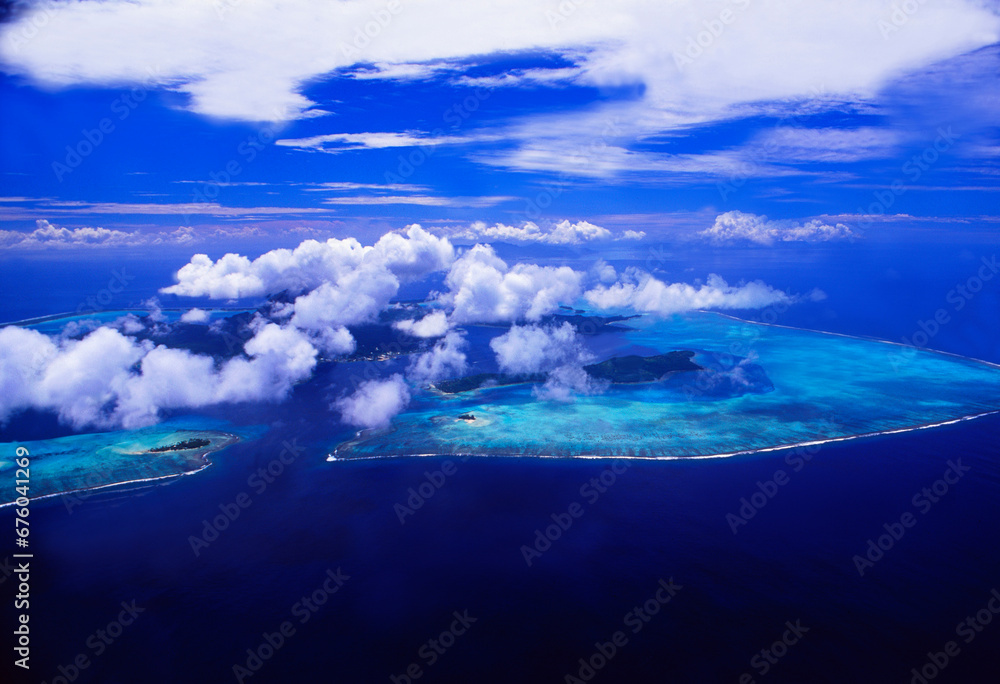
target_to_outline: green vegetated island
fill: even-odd
[[[209,439],[195,438],[172,444],[148,449],[148,453],[163,453],[173,451],[177,451],[201,448],[209,446],[211,442]]]
[[[676,350],[663,354],[648,356],[631,355],[611,358],[602,362],[584,366],[583,370],[593,379],[608,381],[614,384],[633,384],[659,381],[665,374],[682,371],[700,371],[705,369],[692,361],[696,352],[685,350]],[[439,391],[446,394],[455,394],[488,387],[506,386],[530,383],[544,383],[548,376],[544,373],[509,374],[505,373],[479,373],[460,378],[440,381],[432,385]]]
[[[127,432],[95,433],[19,443],[31,454],[31,497],[38,498],[125,484],[161,480],[199,471],[210,465],[209,456],[239,441],[239,435],[216,430],[171,429],[165,426],[154,426]],[[14,477],[9,477],[9,484],[0,488],[0,506],[9,504],[15,500]],[[0,462],[0,472],[13,469],[13,461],[4,460]]]
[[[729,456],[762,450],[917,429],[996,412],[1000,407],[1000,367],[994,364],[866,339],[786,327],[757,324],[708,311],[648,320],[618,335],[616,357],[586,367],[586,373],[609,384],[605,392],[575,392],[569,401],[529,390],[544,377],[483,374],[439,382],[435,394],[412,404],[393,419],[390,429],[365,430],[336,446],[339,459],[468,454],[537,457],[619,457],[664,459]]]

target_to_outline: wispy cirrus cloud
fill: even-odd
[[[34,219],[52,216],[95,215],[140,215],[189,217],[194,216],[232,217],[289,216],[330,213],[330,210],[319,207],[296,207],[260,206],[248,207],[226,206],[213,202],[192,202],[162,203],[62,201],[40,198],[6,206],[0,203],[0,219]]]
[[[911,75],[960,58],[1000,41],[1000,15],[978,0],[926,3],[890,36],[878,28],[892,12],[895,0],[849,0],[808,3],[790,13],[784,0],[573,3],[571,13],[525,0],[505,2],[428,0],[387,10],[384,0],[320,3],[302,0],[205,3],[198,0],[87,0],[45,6],[45,27],[29,41],[17,39],[33,18],[28,12],[0,30],[0,66],[46,87],[120,87],[138,83],[169,96],[170,105],[218,120],[300,122],[273,144],[293,150],[359,156],[368,151],[449,147],[468,160],[528,175],[557,176],[568,185],[592,181],[662,187],[688,187],[727,178],[831,178],[814,164],[845,164],[890,157],[921,130],[899,130],[887,122],[914,93],[898,85]],[[392,97],[416,83],[452,107],[496,90],[521,91],[514,107],[509,102],[466,123],[467,110],[443,131],[430,124],[445,110],[366,119],[344,116],[342,90],[360,88],[358,81],[382,81]],[[444,204],[429,191],[403,202],[404,190],[367,204],[486,207],[487,199]],[[239,210],[205,204],[179,213],[234,217]],[[763,119],[782,119],[790,112],[809,121],[758,131]],[[995,96],[973,87],[980,126]],[[989,57],[961,63],[995,80]],[[316,212],[363,201],[341,198],[309,210]],[[748,136],[727,138],[725,128],[740,120]],[[555,108],[539,92],[572,94]],[[281,213],[277,208],[260,207],[245,216]],[[670,142],[685,137],[696,144],[674,146]],[[713,125],[721,128],[718,137],[706,133]]]
[[[898,131],[886,128],[864,127],[851,129],[829,128],[810,128],[799,126],[778,126],[759,135],[750,143],[740,150],[742,157],[749,159],[758,159],[764,156],[761,151],[766,151],[767,158],[777,160],[784,164],[800,162],[815,163],[847,163],[870,159],[888,158],[897,150],[903,139]]]
[[[344,196],[327,198],[321,201],[325,204],[365,206],[370,205],[414,205],[436,207],[491,207],[518,198],[510,196],[493,196],[471,197],[419,195],[361,195],[359,196]]]
[[[301,92],[314,79],[340,71],[396,80],[429,73],[430,66],[455,68],[473,56],[512,51],[549,51],[569,56],[579,70],[579,83],[601,86],[640,82],[646,89],[637,111],[653,118],[666,116],[691,122],[693,117],[722,117],[732,106],[804,96],[819,82],[838,94],[871,92],[902,71],[997,42],[1000,19],[983,4],[969,0],[924,5],[889,41],[879,32],[879,22],[893,10],[890,0],[853,0],[808,4],[789,14],[786,3],[775,0],[735,0],[730,8],[733,18],[700,50],[695,40],[726,6],[693,1],[650,3],[639,0],[595,4],[554,23],[534,1],[516,0],[499,5],[482,0],[456,4],[443,0],[403,5],[358,46],[374,11],[386,11],[383,0],[318,4],[302,0],[279,3],[251,0],[229,5],[187,0],[136,0],[129,2],[78,2],[46,6],[46,27],[29,41],[17,40],[19,23],[32,21],[30,13],[11,23],[0,42],[0,55],[9,69],[54,86],[140,82],[153,71],[160,86],[187,94],[187,108],[209,116],[250,120],[290,120],[324,113]]]
[[[464,76],[455,79],[456,83],[460,85],[479,88],[508,88],[538,85],[549,85],[576,81],[582,77],[584,72],[580,67],[565,67],[563,68],[554,68],[514,69],[499,75],[474,77]]]
[[[308,191],[320,192],[325,191],[344,191],[367,190],[386,192],[426,192],[430,190],[430,186],[424,185],[388,183],[384,184],[342,181],[336,182],[328,182],[308,184],[304,189]]]
[[[428,147],[445,145],[468,144],[486,139],[495,140],[498,136],[455,136],[441,135],[437,136],[411,130],[410,132],[376,132],[327,134],[297,139],[281,139],[274,141],[277,146],[301,148],[331,153],[337,153],[354,150],[420,147]]]

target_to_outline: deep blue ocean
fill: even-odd
[[[69,508],[60,497],[32,502],[31,678],[14,671],[9,649],[2,664],[11,681],[128,683],[231,682],[743,682],[997,682],[1000,664],[1000,560],[1000,415],[930,429],[829,444],[807,452],[777,451],[723,459],[672,461],[405,458],[327,463],[330,446],[351,434],[326,407],[337,390],[331,376],[302,385],[284,405],[205,412],[238,425],[267,425],[267,435],[214,454],[212,468],[164,485],[102,491]],[[877,240],[844,247],[702,250],[665,246],[650,258],[662,277],[688,281],[715,271],[731,282],[757,278],[790,292],[824,291],[826,298],[792,306],[780,323],[897,341],[910,338],[943,307],[950,315],[926,346],[1000,364],[1000,278],[988,280],[957,309],[954,293],[1000,250],[995,238],[893,244]],[[75,310],[123,268],[135,277],[104,308],[135,307],[166,283],[186,256],[150,258],[122,253],[83,260],[8,258],[0,275],[0,322]],[[244,494],[252,501],[196,556],[189,541]],[[45,421],[19,425],[15,419],[0,431],[4,443],[61,433]],[[729,518],[762,489],[777,490],[734,534]],[[442,484],[401,525],[398,508],[429,479]],[[523,549],[556,520],[567,528],[528,564]],[[3,627],[13,625],[16,580],[0,569]],[[867,548],[888,530],[896,530],[879,555]],[[13,540],[13,511],[3,508],[0,525]],[[256,471],[278,462],[281,472],[265,482]],[[768,486],[778,468],[787,472],[786,484]],[[874,555],[861,575],[855,556]],[[597,256],[582,253],[577,268]]]

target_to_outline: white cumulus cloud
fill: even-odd
[[[594,361],[595,357],[585,348],[582,338],[570,323],[565,322],[560,325],[541,326],[537,325],[521,326],[515,325],[506,333],[491,340],[490,345],[496,355],[497,362],[501,371],[511,373],[546,373],[546,379],[544,383],[535,387],[532,392],[540,399],[563,402],[570,402],[577,394],[593,394],[603,391],[609,383],[596,381],[587,374],[583,366]]]
[[[386,380],[372,380],[361,383],[353,394],[341,398],[334,402],[331,407],[339,411],[344,422],[357,427],[370,428],[387,427],[393,417],[402,411],[410,401],[410,390],[401,375],[395,374]]]
[[[338,239],[332,238],[324,242],[308,239],[293,250],[285,249],[272,250],[253,260],[241,255],[229,253],[214,262],[205,254],[194,255],[190,262],[177,272],[177,284],[162,289],[164,293],[185,296],[206,296],[219,299],[260,296],[284,290],[299,292],[311,290],[324,283],[334,283],[363,269],[370,273],[380,270],[405,280],[421,277],[431,272],[447,268],[454,256],[453,248],[447,239],[435,236],[414,223],[402,233],[388,232],[373,246],[363,246],[354,238]]]
[[[719,215],[711,227],[700,232],[700,236],[717,243],[740,242],[751,242],[764,245],[770,245],[776,242],[822,242],[853,239],[859,236],[846,225],[841,223],[827,224],[815,219],[802,224],[793,221],[769,220],[766,216],[738,211],[731,211]]]
[[[554,267],[523,263],[510,267],[487,245],[476,245],[454,261],[445,281],[449,289],[439,300],[452,308],[451,320],[456,323],[536,320],[557,310],[559,305],[576,300],[581,291],[582,274],[566,266]]]
[[[352,353],[356,348],[356,342],[348,329],[344,326],[322,328],[308,332],[310,340],[319,350],[328,355],[334,356]]]
[[[165,412],[223,403],[278,401],[287,396],[295,384],[312,377],[319,355],[334,356],[351,353],[356,347],[348,326],[374,320],[391,305],[402,283],[443,273],[445,290],[434,295],[435,310],[416,321],[398,322],[396,328],[417,337],[439,338],[430,350],[413,358],[406,372],[411,382],[423,384],[466,371],[465,337],[453,327],[471,323],[515,323],[511,329],[490,342],[501,370],[517,373],[544,372],[550,376],[539,396],[564,399],[575,393],[598,391],[580,372],[592,360],[573,325],[540,325],[539,320],[584,297],[593,307],[664,315],[697,309],[747,309],[791,302],[794,298],[759,281],[731,286],[715,274],[704,284],[665,283],[635,268],[620,273],[600,259],[589,272],[525,262],[508,266],[489,245],[475,245],[456,258],[452,243],[415,225],[387,234],[369,247],[353,239],[304,242],[294,249],[274,250],[254,259],[231,253],[216,261],[198,254],[179,271],[177,284],[163,291],[182,295],[224,297],[289,289],[302,293],[269,319],[257,315],[248,327],[253,334],[238,355],[222,361],[181,349],[172,349],[129,336],[145,331],[155,336],[169,327],[156,299],[147,301],[148,316],[128,315],[100,328],[80,323],[54,338],[13,326],[0,328],[0,421],[29,408],[54,412],[62,421],[77,428],[135,427],[156,422]],[[348,423],[361,426],[383,426],[409,402],[409,391],[402,375],[365,385],[334,404]],[[208,312],[193,308],[181,316],[185,322],[207,322]]]
[[[190,323],[207,323],[210,319],[210,313],[204,310],[196,308],[193,308],[181,315],[180,320],[181,322]]]
[[[789,295],[773,288],[760,281],[756,281],[732,287],[720,276],[712,274],[703,285],[697,287],[686,283],[665,283],[647,273],[631,271],[626,273],[620,281],[611,286],[601,285],[586,292],[584,296],[589,303],[600,309],[619,309],[663,315],[668,315],[702,309],[758,309],[777,303],[790,303],[793,298]]]
[[[407,374],[412,381],[418,384],[432,383],[442,379],[461,376],[465,372],[467,364],[466,355],[463,350],[466,345],[466,338],[457,332],[449,332],[444,338],[438,341],[430,351],[421,354],[413,359],[408,367]]]
[[[326,282],[310,292],[295,299],[292,323],[298,327],[309,330],[321,330],[329,327],[355,324],[371,320],[386,307],[399,288],[399,280],[391,273],[381,268],[366,268],[353,271],[333,283]]]
[[[457,233],[452,237],[473,240],[480,240],[488,242],[537,243],[559,245],[575,245],[593,241],[609,240],[613,237],[611,231],[586,221],[572,223],[568,220],[563,220],[544,229],[532,221],[527,221],[517,227],[500,223],[490,226],[483,222],[474,222],[466,229]]]
[[[408,319],[395,322],[393,327],[412,336],[424,338],[441,337],[448,331],[449,325],[446,312],[442,311],[435,311],[417,320]]]
[[[592,357],[584,348],[580,337],[575,328],[567,321],[560,325],[544,326],[536,325],[514,326],[506,333],[491,340],[490,346],[496,355],[497,362],[501,371],[511,373],[533,373],[549,371],[557,367],[567,365],[578,365],[592,361]]]
[[[540,399],[565,403],[573,401],[574,397],[581,394],[586,395],[602,393],[609,385],[609,381],[595,381],[580,365],[566,365],[555,369],[550,372],[544,384],[535,387],[532,392]]]
[[[402,232],[387,232],[374,245],[364,246],[354,238],[304,241],[297,248],[272,250],[253,260],[241,255],[229,253],[214,262],[205,254],[197,254],[177,272],[177,284],[160,290],[167,294],[229,298],[260,296],[286,290],[299,294],[291,307],[284,307],[281,312],[284,316],[291,314],[290,324],[308,333],[326,354],[341,354],[353,351],[354,343],[346,326],[373,320],[389,304],[403,282],[420,279],[431,273],[447,269],[454,259],[454,249],[448,239],[433,235],[414,223]]]
[[[61,421],[76,428],[133,428],[156,423],[163,410],[201,407],[221,403],[275,401],[284,398],[294,384],[310,377],[316,362],[317,351],[299,331],[271,323],[258,326],[256,334],[245,345],[246,356],[237,356],[218,365],[211,357],[134,340],[111,327],[100,327],[79,340],[62,339],[58,343],[38,332],[11,326],[0,329],[0,386],[4,390],[0,403],[0,421],[28,408],[55,412]]]

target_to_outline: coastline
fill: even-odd
[[[100,490],[130,485],[157,482],[197,474],[214,464],[209,456],[241,441],[238,435],[226,432],[215,432],[227,439],[224,443],[208,448],[199,449],[199,452],[191,455],[191,460],[201,460],[201,465],[194,469],[150,477],[132,479],[71,489],[34,496],[28,496],[29,502],[40,501],[47,499]],[[15,501],[9,502],[0,502],[0,509],[15,505]]]
[[[976,407],[985,410],[967,415],[883,430],[877,430],[833,437],[799,441],[791,443],[734,450],[708,454],[643,456],[627,455],[617,456],[598,453],[584,453],[569,455],[501,453],[470,453],[471,456],[515,458],[561,458],[606,459],[626,458],[636,460],[678,460],[720,458],[727,458],[782,449],[788,449],[819,445],[827,443],[879,436],[933,428],[1000,413],[1000,409],[987,406]],[[979,366],[1000,369],[1000,364],[949,352],[913,346],[881,339],[749,320],[716,311],[698,310],[698,315],[711,314],[729,320],[746,324],[772,327],[824,336],[828,335],[867,342],[875,342],[910,349],[915,353],[925,353],[958,359]],[[339,460],[370,460],[382,458],[456,455],[448,452],[435,452],[415,454],[351,455],[355,446],[364,441],[373,430],[358,430],[354,438],[339,443],[334,447]],[[440,397],[452,397],[457,395],[438,391],[436,395]],[[474,393],[494,387],[479,387],[469,392]],[[386,429],[395,432],[395,424]]]
[[[334,462],[372,460],[468,456],[482,458],[524,458],[557,459],[612,460],[626,459],[632,461],[677,461],[732,458],[732,457],[819,445],[830,443],[883,436],[939,427],[968,421],[1000,413],[999,409],[952,419],[895,429],[805,441],[784,445],[780,445],[713,454],[702,454],[687,456],[647,456],[584,454],[565,456],[546,454],[482,453],[427,453],[350,456],[343,456],[345,445],[357,441],[365,430],[360,430],[355,438],[341,443],[330,451],[340,454]],[[351,452],[348,446],[346,454]]]
[[[149,314],[149,309],[133,308],[119,309],[88,310],[81,312],[66,312],[41,316],[6,322],[0,322],[0,328],[10,326],[17,326],[21,327],[53,322],[61,319],[83,317],[104,314],[115,314],[119,313],[125,315],[130,313],[143,314]],[[247,307],[211,307],[212,311],[237,313],[252,310]],[[159,311],[181,313],[188,311],[190,307],[186,308],[180,307],[162,307]]]

